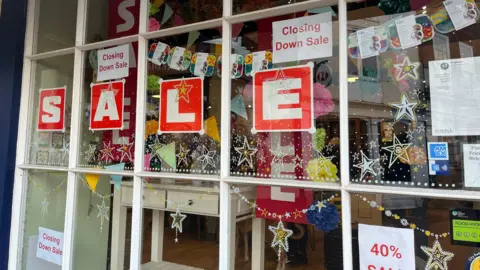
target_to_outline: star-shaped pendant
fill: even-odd
[[[102,202],[102,204],[101,205],[97,205],[97,207],[99,211],[97,215],[97,219],[98,218],[100,217],[101,221],[101,232],[103,229],[103,225],[105,218],[108,222],[109,220],[109,214],[108,216],[109,206],[108,208],[105,204],[105,200],[103,197]]]
[[[322,208],[326,208],[326,206],[324,202],[323,201],[319,201],[316,205],[317,209],[318,207],[318,212],[321,212]]]
[[[404,161],[408,164],[410,164],[410,159],[407,151],[408,149],[412,144],[410,143],[402,144],[395,134],[393,136],[393,145],[384,147],[382,149],[388,152],[390,152],[389,164],[389,168],[399,159]]]
[[[84,151],[84,158],[86,162],[90,162],[94,160],[96,149],[96,145],[94,144],[90,144],[87,146],[89,146],[88,150]]]
[[[211,151],[207,149],[203,144],[202,147],[202,154],[201,156],[197,158],[197,160],[202,162],[202,170],[206,170],[204,169],[209,165],[215,169],[216,167],[215,168],[214,156],[216,155],[216,151]]]
[[[247,137],[245,135],[243,145],[242,147],[236,147],[234,148],[236,152],[240,154],[240,157],[237,163],[237,166],[239,166],[244,162],[246,161],[248,163],[249,167],[253,169],[253,163],[252,156],[254,156],[257,152],[257,148],[251,147],[248,143]]]
[[[403,63],[395,64],[394,67],[396,68],[397,72],[396,80],[399,81],[403,80],[404,78],[408,76],[414,80],[418,80],[418,69],[421,63],[417,62],[413,62],[413,64],[408,57],[404,57]]]
[[[189,165],[188,162],[187,156],[191,149],[185,148],[180,144],[180,151],[176,156],[178,159],[178,166],[179,168],[182,162],[187,166]]]
[[[48,209],[49,203],[47,199],[47,196],[45,196],[43,200],[41,202],[41,214],[44,219],[44,217],[47,213],[48,215]]]
[[[169,215],[171,216],[173,220],[171,226],[171,228],[176,230],[176,235],[175,242],[178,243],[178,232],[182,233],[183,229],[183,225],[182,227],[183,222],[187,216],[185,214],[181,214],[179,209],[177,208],[176,212]]]
[[[432,248],[425,246],[420,246],[423,251],[429,258],[425,267],[426,270],[448,270],[448,264],[447,264],[454,256],[453,252],[444,251],[439,242],[437,238],[437,241],[436,239]]]
[[[182,79],[181,83],[179,85],[175,85],[174,88],[178,90],[176,101],[179,102],[181,98],[182,99],[183,99],[188,103],[190,102],[189,95],[189,93],[193,87],[192,85],[187,85],[185,81],[185,80]]]
[[[109,141],[108,144],[105,142],[103,142],[103,148],[101,151],[102,154],[101,159],[108,163],[109,161],[114,159],[113,154],[113,149],[111,143],[111,141]]]
[[[133,161],[132,154],[132,148],[134,144],[134,142],[129,143],[124,144],[119,148],[117,148],[117,151],[121,153],[120,163],[121,162],[123,162],[126,157],[127,160],[125,161],[131,162]]]
[[[279,248],[283,248],[287,253],[289,250],[288,239],[293,233],[293,231],[289,229],[285,229],[283,224],[280,220],[276,227],[274,226],[269,226],[269,230],[274,234],[274,238],[271,245],[273,247],[279,246]]]
[[[362,161],[358,164],[354,164],[353,166],[360,169],[361,171],[360,181],[361,180],[363,180],[364,176],[368,173],[372,174],[372,175],[376,176],[378,174],[374,171],[373,167],[378,160],[373,160],[369,159],[361,150],[361,157]]]
[[[400,103],[390,103],[389,105],[397,110],[395,117],[395,121],[401,120],[401,119],[405,118],[409,119],[414,122],[416,122],[417,121],[415,111],[416,108],[419,104],[419,102],[412,102],[410,101],[405,93],[402,93]]]

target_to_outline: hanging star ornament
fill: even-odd
[[[171,228],[176,230],[176,234],[175,243],[178,243],[178,232],[182,233],[183,229],[183,225],[182,227],[183,222],[187,216],[185,214],[181,214],[179,208],[177,208],[176,212],[169,215],[171,216],[173,220],[172,223]]]
[[[84,158],[86,162],[90,162],[94,160],[96,149],[96,145],[92,144],[89,144],[89,148],[84,153]]]
[[[410,143],[402,144],[395,134],[393,136],[393,145],[384,147],[382,149],[390,153],[389,162],[389,169],[397,160],[398,159],[407,163],[408,164],[410,164],[410,159],[407,151],[408,149],[412,144]]]
[[[48,209],[49,203],[47,199],[47,198],[46,194],[44,198],[41,202],[41,213],[43,219],[47,213],[48,215]]]
[[[109,206],[108,208],[105,204],[105,200],[103,197],[102,202],[102,204],[101,205],[97,205],[97,207],[99,211],[96,217],[101,219],[101,232],[103,229],[103,225],[105,218],[108,222],[109,220],[109,214],[108,216]]]
[[[190,104],[189,93],[193,87],[192,85],[187,85],[185,81],[185,80],[182,79],[181,83],[179,85],[175,85],[174,88],[176,88],[178,90],[176,100],[177,102],[181,100],[179,99],[184,99],[188,104],[189,102]]]
[[[389,105],[397,110],[395,117],[395,121],[401,120],[401,119],[405,118],[409,119],[414,122],[417,122],[416,117],[415,110],[416,108],[419,104],[419,102],[411,102],[408,98],[408,96],[404,93],[402,93],[400,103],[390,103]]]
[[[433,247],[421,246],[421,248],[423,251],[429,258],[425,267],[425,270],[448,270],[448,265],[447,263],[454,257],[454,253],[446,251],[444,251],[439,242],[437,238],[434,243]]]
[[[104,142],[103,143],[103,148],[101,151],[102,154],[101,159],[108,163],[109,161],[114,159],[113,154],[113,150],[110,140],[108,143]]]
[[[404,57],[403,63],[396,64],[393,66],[397,69],[397,73],[396,80],[399,81],[403,80],[405,77],[409,77],[414,80],[418,80],[419,76],[418,75],[418,69],[421,63],[417,62],[413,62],[413,64],[408,57]]]
[[[277,225],[278,226],[269,226],[269,230],[274,234],[274,238],[271,245],[272,247],[276,247],[278,246],[280,253],[282,248],[287,252],[289,251],[288,239],[293,233],[293,231],[289,229],[285,229],[283,224],[281,220]]]
[[[191,149],[185,148],[180,144],[180,151],[176,156],[178,159],[178,165],[179,167],[182,163],[183,162],[187,166],[189,165],[188,162],[187,156]]]
[[[203,144],[202,147],[202,154],[201,156],[197,158],[197,160],[202,162],[202,170],[206,170],[204,169],[209,165],[215,169],[216,168],[215,165],[214,158],[216,154],[216,151],[211,151],[207,149]]]
[[[376,176],[377,174],[373,168],[373,167],[378,160],[374,160],[370,159],[361,151],[361,162],[358,164],[354,164],[353,166],[360,169],[362,171],[361,172],[360,180],[363,180],[364,176],[368,173],[372,174],[372,175]]]
[[[245,135],[244,137],[244,141],[242,147],[235,147],[235,151],[240,154],[240,157],[237,163],[237,166],[239,166],[244,162],[246,161],[251,169],[253,169],[253,163],[252,156],[253,156],[258,152],[257,148],[251,147],[248,143],[247,137]]]

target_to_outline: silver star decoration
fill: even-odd
[[[380,175],[384,175],[385,171],[386,170],[382,167],[380,167],[377,169],[377,173]]]
[[[326,152],[331,152],[333,150],[333,146],[335,145],[331,144],[327,144],[325,147]]]
[[[355,154],[354,152],[352,156],[353,158],[354,163],[355,161],[359,160],[360,154],[358,152],[355,152]]]
[[[412,139],[413,139],[414,133],[414,131],[413,130],[409,130],[405,133],[407,134],[407,138]]]
[[[381,156],[381,161],[384,162],[388,161],[388,155],[384,154]]]
[[[240,154],[240,157],[238,161],[237,166],[239,166],[244,162],[246,161],[248,163],[249,167],[253,169],[253,165],[252,156],[254,156],[258,150],[256,149],[258,148],[251,147],[248,143],[247,137],[244,137],[243,147],[236,147],[234,148],[236,152]]]
[[[216,151],[209,151],[203,144],[202,147],[202,155],[196,159],[202,162],[202,170],[206,170],[204,169],[209,165],[215,169],[216,167],[215,168],[214,156],[216,155]]]
[[[303,168],[303,160],[304,159],[300,158],[297,154],[293,160],[295,164],[295,168],[300,167],[298,168]]]
[[[405,93],[401,93],[401,99],[400,103],[390,103],[390,106],[396,109],[397,109],[397,111],[395,117],[395,121],[401,120],[401,119],[405,118],[409,119],[414,122],[417,122],[416,117],[415,110],[416,108],[419,104],[419,102],[412,102],[410,101]]]
[[[183,229],[183,225],[182,227],[183,222],[187,216],[185,214],[181,214],[179,208],[177,208],[176,212],[169,215],[171,216],[173,220],[171,226],[171,228],[176,230],[176,235],[175,242],[178,243],[178,232],[182,233]]]
[[[235,139],[235,143],[237,144],[242,143],[242,137],[240,136],[236,136]]]
[[[114,159],[113,154],[113,149],[110,141],[109,140],[108,144],[105,142],[103,142],[103,148],[101,151],[102,154],[101,159],[108,163],[109,161]]]
[[[274,238],[271,245],[273,247],[279,246],[279,252],[281,251],[280,249],[283,248],[287,253],[289,250],[288,239],[293,233],[293,231],[289,229],[285,229],[283,224],[282,221],[278,221],[280,222],[275,226],[269,226],[269,230],[274,234]]]
[[[280,164],[282,167],[282,169],[284,165],[283,160],[284,157],[287,156],[287,153],[282,152],[284,151],[274,150],[270,150],[270,151],[273,156],[273,158],[271,164]]]
[[[189,165],[188,162],[187,156],[191,149],[185,148],[180,144],[180,151],[176,156],[178,159],[178,167],[180,166],[182,162],[187,166]]]
[[[266,157],[265,156],[261,156],[259,159],[260,163],[266,163]]]
[[[369,142],[369,145],[371,149],[373,149],[377,147],[377,142],[373,140]]]
[[[405,77],[409,77],[413,79],[413,80],[417,80],[419,76],[418,75],[418,69],[421,63],[417,62],[413,62],[413,64],[408,57],[404,57],[403,63],[395,64],[394,65],[395,69],[396,67],[397,73],[396,80],[399,81],[403,80]]]
[[[41,213],[43,219],[47,213],[48,215],[48,209],[49,203],[47,199],[47,196],[45,196],[43,200],[41,202]]]
[[[425,246],[420,246],[423,251],[429,258],[425,267],[425,270],[448,270],[448,262],[454,257],[454,253],[448,251],[444,251],[439,242],[438,239],[434,241],[434,244],[432,248]]]
[[[134,144],[134,142],[132,142],[130,143],[123,144],[120,148],[117,148],[117,152],[118,151],[122,153],[120,160],[120,162],[124,162],[123,161],[126,157],[128,162],[132,162],[133,161],[132,152],[132,148]]]
[[[95,156],[96,149],[96,145],[92,144],[87,145],[89,146],[88,151],[87,149],[84,153],[84,158],[86,162],[88,162],[92,161]]]
[[[159,150],[163,148],[165,145],[161,143],[160,143],[158,135],[155,135],[155,138],[153,143],[148,145],[149,151],[151,155],[150,158],[150,162],[153,158],[157,158],[159,160],[161,159]]]
[[[109,214],[108,216],[109,209],[110,208],[105,205],[105,201],[104,197],[102,200],[102,204],[101,205],[97,205],[97,207],[99,211],[96,217],[101,219],[101,232],[103,229],[103,225],[105,218],[108,222],[109,220]]]
[[[373,160],[369,159],[361,150],[362,161],[358,164],[354,164],[353,166],[360,169],[361,171],[361,175],[360,180],[363,180],[364,176],[368,173],[372,174],[372,175],[376,176],[378,174],[374,171],[373,167],[377,161],[378,160]]]
[[[419,88],[415,88],[413,91],[413,95],[417,96],[418,99],[420,94],[421,94],[421,90]]]
[[[65,143],[62,148],[61,150],[62,154],[62,162],[64,163],[68,163],[69,149],[69,143]]]
[[[290,218],[291,216],[292,215],[288,212],[286,212],[284,216],[287,218]]]
[[[416,130],[418,133],[425,133],[425,126],[423,125],[419,125]]]
[[[390,152],[389,165],[389,169],[397,160],[398,159],[402,160],[408,163],[409,165],[410,161],[407,151],[407,149],[412,145],[411,143],[403,144],[400,141],[396,136],[394,133],[393,138],[393,145],[385,147],[383,147],[384,150]]]

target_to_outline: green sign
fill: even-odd
[[[451,231],[452,243],[456,245],[480,246],[480,211],[469,209],[455,209],[451,211]]]

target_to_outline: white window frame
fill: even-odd
[[[130,176],[134,178],[134,187],[130,263],[131,269],[140,269],[141,260],[143,208],[142,203],[143,177],[166,177],[174,179],[189,179],[220,182],[220,226],[219,269],[234,269],[231,258],[235,253],[235,222],[232,218],[230,184],[241,184],[262,185],[329,190],[341,192],[342,212],[343,264],[345,270],[353,270],[351,219],[351,193],[395,194],[418,197],[480,201],[480,191],[431,189],[420,188],[364,185],[350,183],[349,152],[348,100],[347,11],[347,2],[355,2],[355,0],[311,0],[232,16],[232,0],[223,0],[223,16],[220,18],[147,33],[148,7],[149,0],[140,0],[140,13],[139,34],[95,43],[86,43],[85,37],[88,0],[78,0],[75,47],[35,54],[37,23],[40,0],[29,0],[28,4],[21,100],[19,120],[14,190],[10,237],[8,269],[20,269],[22,259],[28,170],[61,171],[68,173],[64,234],[65,239],[62,269],[69,270],[73,269],[76,191],[76,174],[83,173]],[[77,167],[79,147],[79,136],[72,136],[79,133],[80,126],[85,54],[90,50],[133,42],[138,42],[138,73],[136,115],[136,134],[144,134],[145,126],[145,100],[147,53],[148,39],[168,36],[215,27],[222,27],[222,55],[228,55],[231,51],[232,24],[307,10],[313,8],[338,4],[339,42],[339,54],[340,161],[341,184],[321,184],[312,182],[271,179],[267,182],[251,177],[240,177],[230,176],[230,155],[230,141],[226,139],[221,140],[221,164],[220,176],[174,174],[149,172],[143,171],[143,157],[134,160],[134,170],[121,172],[105,170],[101,171]],[[62,55],[74,55],[72,106],[70,146],[70,157],[68,167],[41,166],[28,164],[28,147],[32,113],[36,61]],[[230,138],[230,91],[222,91],[221,104],[221,133],[223,138]],[[136,136],[135,156],[139,157],[143,156],[143,136]],[[231,89],[231,79],[224,75],[221,79],[222,89]],[[229,74],[230,57],[223,57],[223,74]],[[264,265],[252,265],[252,269],[263,269]],[[256,255],[262,258],[262,254]]]

